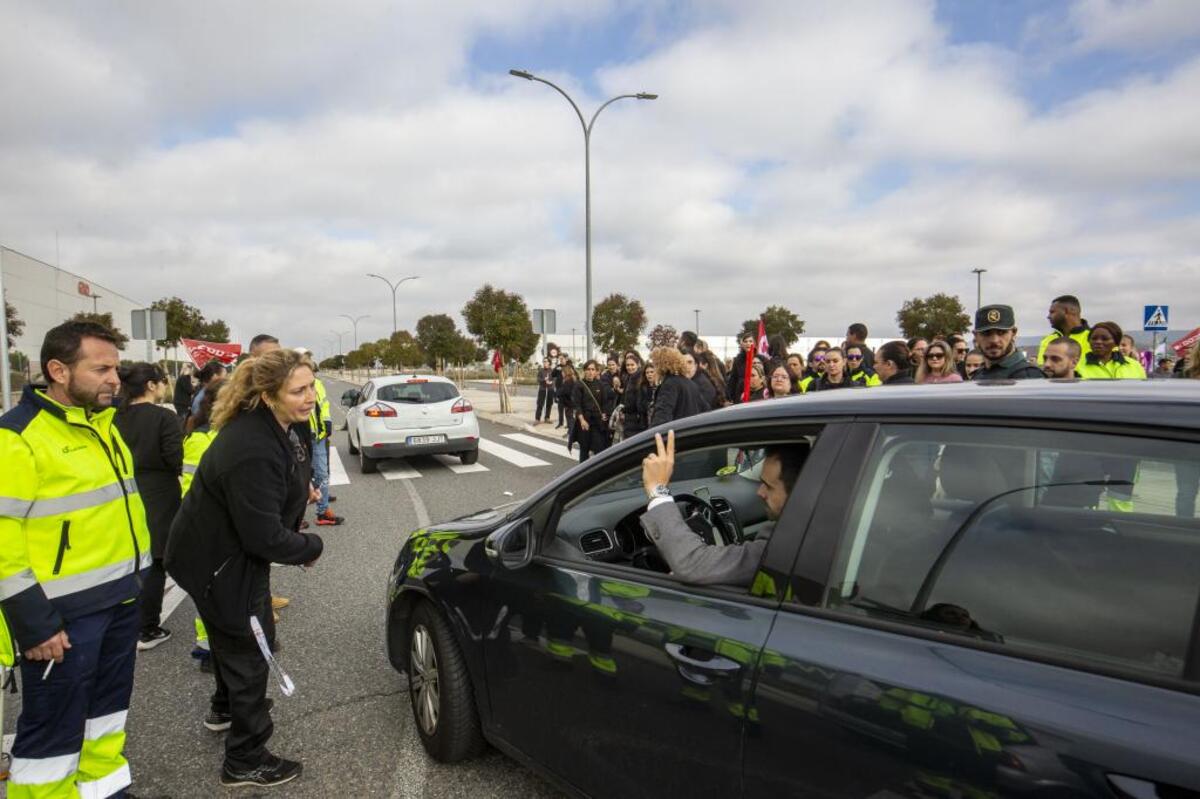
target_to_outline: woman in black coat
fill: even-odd
[[[700,369],[694,353],[686,352],[683,354],[684,364],[684,376],[690,380],[696,385],[700,398],[702,412],[713,410],[719,407],[717,389],[705,371]]]
[[[583,380],[575,382],[572,404],[575,414],[577,432],[576,437],[580,444],[580,462],[586,461],[591,455],[601,452],[609,446],[608,423],[615,405],[615,395],[611,385],[600,379],[600,364],[594,360],[590,360],[585,363]]]
[[[137,649],[148,650],[169,639],[171,634],[161,626],[161,613],[166,574],[163,564],[164,553],[172,522],[180,504],[180,477],[183,457],[181,425],[176,414],[158,404],[168,383],[158,366],[147,363],[137,363],[118,370],[121,381],[121,405],[115,417],[115,423],[133,456],[135,477],[145,509],[151,544],[152,563],[144,576],[141,594],[141,631]]]
[[[276,757],[265,748],[273,729],[266,698],[269,663],[256,638],[256,625],[269,648],[275,638],[269,584],[271,563],[310,565],[322,554],[323,542],[317,535],[297,532],[307,504],[315,498],[311,482],[311,433],[307,422],[316,402],[313,370],[305,355],[278,349],[242,363],[222,391],[213,412],[212,425],[219,433],[204,455],[172,528],[166,554],[167,570],[192,597],[208,633],[217,686],[205,726],[214,731],[228,730],[221,780],[223,785],[277,785],[297,777],[301,764]]]
[[[195,384],[189,367],[185,367],[185,370],[178,375],[174,390],[172,403],[176,410],[178,421],[183,422],[189,414],[195,391]]]
[[[653,388],[645,378],[643,359],[637,352],[632,350],[625,353],[623,357],[625,372],[623,382],[625,388],[621,400],[623,411],[623,438],[628,439],[647,429],[650,401],[652,396]]]
[[[684,376],[685,367],[683,354],[673,348],[660,347],[651,352],[650,361],[654,364],[657,376],[657,387],[655,391],[650,427],[655,427],[683,418],[701,413],[705,410],[699,390],[693,381]]]
[[[574,420],[575,414],[572,404],[577,377],[573,366],[568,363],[561,366],[561,380],[556,391],[556,400],[563,415],[568,429],[568,451],[570,451],[571,443],[576,440],[576,432]]]

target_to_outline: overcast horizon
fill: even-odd
[[[1045,332],[1048,299],[1067,292],[1080,296],[1089,320],[1111,319],[1140,331],[1142,305],[1170,304],[1172,330],[1200,325],[1200,15],[1192,0],[1081,0],[1061,3],[624,1],[469,3],[58,3],[0,1],[6,44],[0,56],[0,244],[145,301],[175,294],[228,323],[239,342],[262,330],[321,351],[344,314],[371,314],[359,327],[360,342],[391,333],[391,292],[365,273],[422,276],[399,289],[399,326],[411,330],[421,315],[458,312],[484,282],[521,294],[529,306],[557,308],[560,338],[584,322],[583,138],[572,108],[549,87],[509,76],[508,68],[528,69],[563,86],[588,114],[613,94],[658,92],[657,101],[621,100],[600,115],[591,141],[594,301],[617,291],[643,301],[650,322],[691,328],[699,307],[702,333],[727,336],[768,305],[783,304],[805,320],[808,333],[830,334],[862,320],[876,337],[896,334],[895,313],[906,299],[946,291],[975,308],[975,267],[984,268],[984,302],[1012,303],[1023,335]]]

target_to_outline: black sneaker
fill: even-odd
[[[211,731],[216,732],[222,732],[227,731],[231,728],[232,722],[232,717],[229,712],[210,709],[210,711],[203,721],[204,726]],[[267,698],[264,702],[264,708],[267,713],[273,708],[273,699]]]
[[[139,638],[137,649],[143,651],[152,649],[163,643],[171,638],[171,631],[161,627],[156,627],[148,630],[143,630]]]
[[[268,754],[262,765],[247,771],[234,771],[223,765],[220,780],[221,784],[226,787],[251,786],[268,787],[285,784],[302,774],[302,766],[300,762],[287,760]]]

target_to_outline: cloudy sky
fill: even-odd
[[[422,277],[401,288],[400,325],[409,328],[423,313],[456,312],[484,281],[521,293],[531,307],[557,307],[561,332],[584,326],[583,139],[570,105],[547,86],[510,77],[508,68],[527,68],[563,86],[588,113],[611,95],[657,91],[658,101],[621,100],[596,122],[592,154],[595,297],[619,290],[643,300],[651,320],[689,328],[699,307],[702,334],[725,334],[769,304],[784,303],[806,320],[811,333],[838,334],[850,320],[867,321],[875,336],[895,333],[895,311],[906,298],[946,290],[974,308],[974,267],[986,268],[984,300],[1012,302],[1025,332],[1040,332],[1048,298],[1067,291],[1081,295],[1087,317],[1139,326],[1142,304],[1169,301],[1175,329],[1200,323],[1200,19],[1195,0],[752,2],[745,0],[509,0],[505,2],[17,2],[0,0],[0,243],[53,263],[57,230],[63,266],[140,300],[175,294],[228,321],[242,340],[263,329],[325,351],[342,314],[367,314],[359,338],[383,337],[391,330],[390,291],[364,273]]]

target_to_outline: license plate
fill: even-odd
[[[445,435],[429,435],[425,436],[411,436],[407,438],[407,443],[411,445],[433,444],[438,443],[444,443],[446,439]]]

